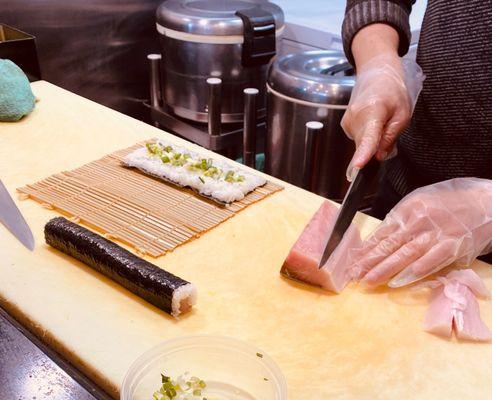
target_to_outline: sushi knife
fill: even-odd
[[[379,172],[380,164],[374,157],[363,168],[358,171],[347,192],[340,208],[337,214],[337,218],[332,231],[326,243],[325,248],[318,267],[322,268],[328,260],[331,255],[341,241],[346,231],[349,227],[362,201],[368,190],[374,182]]]
[[[32,232],[21,213],[17,207],[3,183],[0,180],[0,220],[21,243],[27,248],[32,251],[34,248],[34,240]]]

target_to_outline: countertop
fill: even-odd
[[[432,399],[490,399],[492,395],[492,345],[445,340],[424,332],[421,326],[427,305],[427,292],[383,289],[368,294],[352,284],[339,295],[280,278],[279,270],[289,250],[323,199],[311,193],[284,183],[285,189],[251,206],[199,238],[151,262],[194,283],[198,289],[198,304],[191,313],[177,321],[80,263],[49,248],[43,241],[43,225],[57,213],[29,200],[19,202],[14,189],[63,170],[69,170],[114,151],[151,137],[163,137],[175,143],[185,143],[176,137],[40,80],[31,86],[39,100],[33,113],[19,123],[0,123],[0,169],[4,183],[13,196],[32,229],[36,240],[35,252],[29,252],[0,225],[0,305],[38,339],[60,354],[88,378],[116,398],[126,371],[137,356],[165,339],[199,333],[233,336],[256,345],[276,360],[287,379],[290,399],[299,400],[328,399]],[[364,237],[378,225],[377,220],[358,213],[355,220]],[[488,286],[492,286],[492,268],[478,260],[473,266]],[[492,302],[480,301],[483,320],[492,327]],[[192,144],[186,145],[207,157],[210,153]]]

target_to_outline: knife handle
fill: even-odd
[[[367,194],[369,189],[375,182],[379,174],[381,163],[373,156],[369,161],[363,168],[359,170],[356,176],[350,186],[343,203],[348,202],[354,203],[360,205],[364,198]]]
[[[373,183],[378,174],[379,171],[381,166],[381,162],[374,157],[372,157],[364,167],[360,170],[359,175],[365,179],[363,180],[369,183]]]

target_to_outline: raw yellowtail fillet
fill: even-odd
[[[338,293],[342,291],[349,281],[356,278],[350,250],[361,246],[361,239],[357,227],[352,223],[339,245],[322,268],[318,268],[327,238],[331,234],[337,215],[337,209],[332,203],[325,201],[312,218],[291,250],[285,261],[281,270],[281,274],[287,277],[324,288],[324,289]]]

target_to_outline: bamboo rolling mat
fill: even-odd
[[[103,233],[106,238],[120,241],[135,248],[142,255],[148,254],[154,257],[160,256],[197,237],[228,219],[249,205],[262,199],[283,188],[270,182],[245,196],[243,200],[224,206],[199,196],[190,189],[181,188],[146,175],[136,170],[124,167],[121,163],[123,157],[146,143],[144,142],[108,155],[74,170],[53,175],[39,182],[17,189],[24,198],[31,198],[50,208],[55,209],[71,217],[74,221],[83,223]]]

